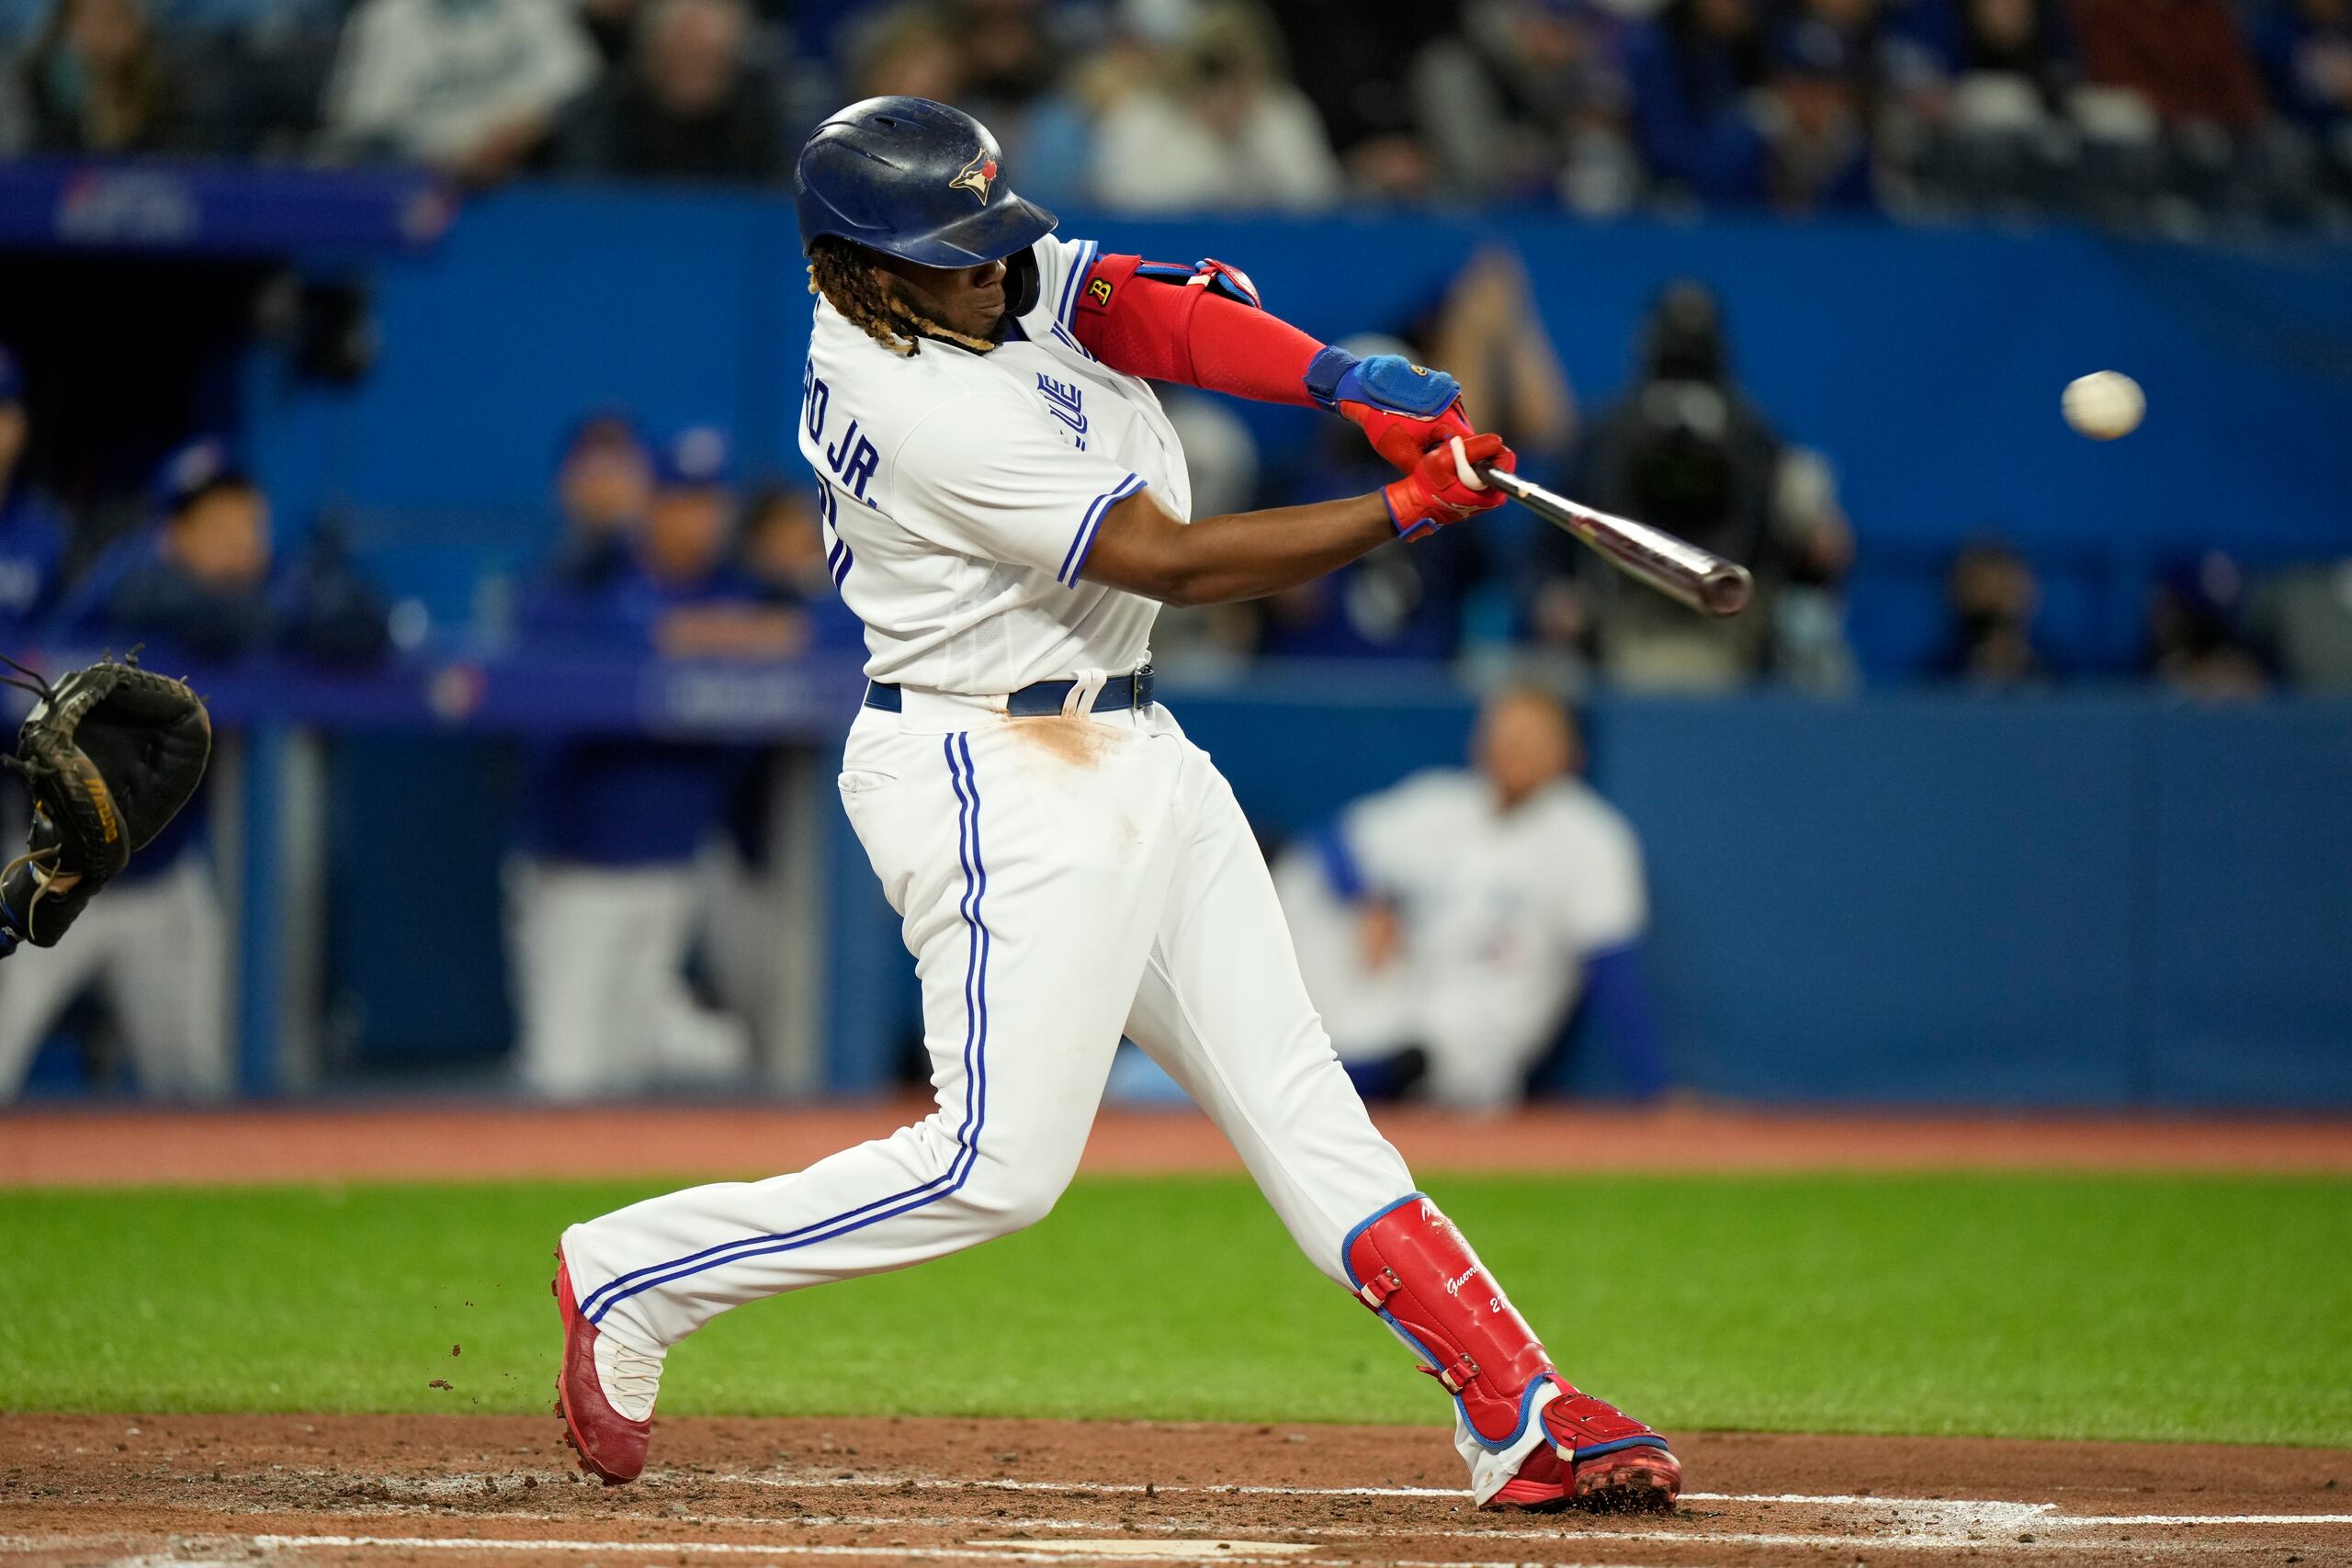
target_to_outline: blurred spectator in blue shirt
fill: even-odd
[[[559,139],[558,163],[574,171],[644,178],[760,182],[775,178],[783,166],[773,86],[748,59],[751,17],[741,0],[651,0],[638,22],[630,60],[571,106]]]
[[[1885,87],[1877,56],[1874,0],[1803,0],[1774,30],[1770,45],[1770,86],[1760,115],[1770,147],[1770,195],[1774,205],[1784,211],[1804,212],[1824,208],[1861,208],[1871,204],[1871,139]]]
[[[222,662],[271,649],[324,664],[359,664],[380,655],[387,644],[385,604],[323,531],[304,551],[275,569],[267,498],[217,438],[192,441],[167,459],[153,488],[153,524],[111,546],[68,594],[56,617],[58,635],[79,643],[146,644],[159,661]]]
[[[623,411],[604,408],[582,418],[568,432],[559,458],[555,487],[559,534],[543,576],[549,581],[576,589],[601,587],[629,562],[650,501],[652,477],[651,457],[634,421]]]
[[[757,492],[746,511],[739,551],[740,566],[765,604],[799,613],[806,627],[804,645],[814,651],[863,652],[865,626],[841,599],[814,494],[805,488],[777,485]]]
[[[594,737],[537,743],[527,751],[520,851],[512,879],[514,957],[522,1033],[517,1057],[525,1084],[548,1098],[573,1099],[628,1091],[662,1077],[732,1078],[747,1068],[750,1041],[741,1023],[699,1005],[684,975],[696,932],[696,859],[718,832],[753,754],[738,746]],[[526,597],[517,624],[525,645],[547,652],[662,653],[675,657],[779,654],[796,646],[797,618],[767,604],[730,559],[736,499],[730,446],[722,431],[696,426],[661,446],[644,521],[617,568],[586,579],[550,570]]]
[[[334,661],[371,656],[385,645],[382,602],[334,551],[312,549],[273,573],[269,511],[265,495],[218,439],[190,442],[166,460],[153,486],[152,527],[119,542],[97,561],[60,615],[61,633],[79,643],[145,644],[144,661],[169,670],[186,660],[216,663],[271,649]],[[0,1095],[12,1089],[24,1061],[74,997],[90,987],[101,987],[145,1093],[209,1099],[231,1087],[226,1020],[226,918],[206,850],[209,795],[201,790],[77,922],[74,940],[0,980]]]
[[[1750,109],[1750,95],[1766,81],[1766,38],[1755,0],[1672,0],[1659,17],[1628,36],[1625,64],[1633,93],[1637,142],[1655,177],[1706,202],[1760,203],[1767,196],[1768,147]]]
[[[185,87],[152,29],[141,0],[60,0],[19,69],[31,151],[42,153],[125,153],[187,150],[191,139]]]
[[[61,567],[67,541],[68,521],[55,504],[32,486],[25,472],[25,457],[30,433],[21,369],[7,346],[0,344],[0,644],[21,644],[49,610],[61,586]]]

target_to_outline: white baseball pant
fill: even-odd
[[[1228,784],[1161,706],[1080,717],[1010,718],[975,700],[907,692],[902,714],[863,710],[848,740],[840,788],[850,818],[916,955],[938,1109],[921,1122],[783,1178],[699,1187],[639,1203],[567,1231],[563,1246],[583,1312],[605,1331],[649,1350],[673,1344],[728,1307],[811,1284],[902,1268],[1014,1231],[1046,1215],[1075,1172],[1123,1032],[1162,1065],[1227,1134],[1301,1248],[1320,1270],[1344,1285],[1341,1247],[1350,1228],[1413,1188],[1404,1161],[1371,1123],[1309,1004],[1262,858]]]

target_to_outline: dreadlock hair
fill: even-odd
[[[994,342],[959,333],[922,314],[876,276],[867,251],[851,242],[831,235],[820,237],[809,248],[809,292],[822,297],[838,313],[891,353],[907,357],[917,354],[922,336],[944,339],[985,354],[998,345]]]

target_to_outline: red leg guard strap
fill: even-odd
[[[1416,1193],[1385,1209],[1351,1233],[1342,1250],[1345,1266],[1360,1297],[1420,1349],[1433,1373],[1459,1399],[1465,1420],[1483,1441],[1499,1450],[1522,1434],[1530,1394],[1542,1380],[1558,1376],[1539,1341],[1456,1228],[1424,1197]]]

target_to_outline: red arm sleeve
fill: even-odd
[[[1089,352],[1116,370],[1148,378],[1170,381],[1261,401],[1313,406],[1304,378],[1309,363],[1325,344],[1271,314],[1204,288],[1135,276],[1142,257],[1105,254],[1097,261],[1080,290],[1073,316],[1075,334]]]

